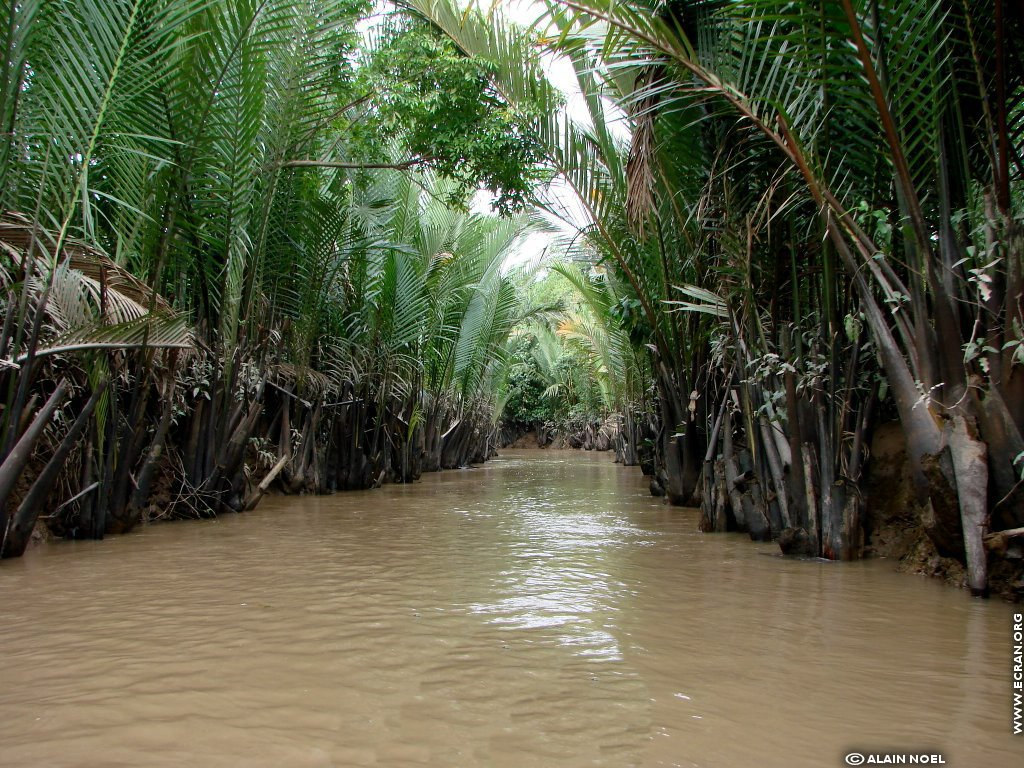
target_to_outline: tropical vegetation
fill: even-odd
[[[533,433],[538,445],[558,444],[574,448],[615,450],[618,461],[630,466],[639,463],[653,435],[646,429],[654,410],[647,356],[632,345],[613,311],[623,290],[606,270],[571,261],[557,260],[539,274],[533,272],[529,283],[520,289],[533,305],[555,309],[515,328],[508,353],[508,382],[502,401],[503,441],[510,442],[521,435]]]
[[[549,0],[516,6],[532,23],[514,23],[501,2],[399,0],[374,24],[362,0],[23,0],[8,5],[0,86],[0,200],[4,298],[0,495],[3,554],[18,554],[42,510],[59,533],[86,537],[129,528],[146,514],[202,515],[251,506],[272,485],[291,491],[361,488],[487,457],[505,427],[577,418],[615,421],[620,459],[645,465],[671,503],[700,505],[705,531],[741,530],[791,552],[834,559],[858,559],[865,548],[865,498],[872,434],[883,421],[899,423],[912,481],[912,516],[938,554],[964,561],[971,590],[982,595],[1024,531],[1024,50],[1024,19],[1015,3],[968,0]],[[562,230],[557,261],[533,276],[506,266],[528,231],[554,227]],[[476,191],[485,190],[494,214],[472,213]]]
[[[788,550],[843,560],[859,557],[863,548],[863,481],[871,432],[881,419],[899,419],[916,488],[916,516],[939,553],[965,560],[972,591],[986,592],[988,559],[1021,532],[1024,405],[1021,136],[1024,125],[1024,66],[1019,45],[1024,20],[1013,4],[939,0],[877,0],[807,3],[770,0],[551,0],[539,8],[533,31],[509,23],[489,7],[470,13],[446,0],[408,0],[408,5],[446,31],[465,53],[493,62],[493,86],[511,103],[547,103],[546,118],[534,123],[548,160],[585,213],[578,230],[593,255],[633,290],[618,316],[636,346],[648,350],[659,396],[660,458],[674,503],[701,503],[707,530],[741,529],[762,540],[781,536]],[[560,96],[544,75],[553,54],[571,61],[586,114],[571,115],[552,107]]]
[[[143,517],[202,516],[252,507],[273,484],[291,492],[362,488],[483,457],[493,450],[494,401],[505,338],[530,309],[521,302],[501,264],[534,220],[517,209],[539,167],[530,130],[480,97],[490,65],[462,56],[440,32],[407,15],[360,27],[372,9],[362,0],[61,0],[21,0],[5,7],[0,97],[1,303],[0,553],[20,555],[41,513],[60,535],[89,538],[131,529]],[[470,197],[479,186],[490,190],[501,216],[470,211]],[[429,131],[444,115],[450,132]]]

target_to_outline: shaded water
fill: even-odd
[[[1009,736],[1010,606],[980,602],[927,580],[893,574],[889,563],[830,564],[784,560],[742,536],[698,534],[696,511],[672,509],[649,497],[638,471],[612,465],[606,454],[513,452],[480,468],[428,476],[417,485],[325,497],[267,499],[256,512],[202,522],[161,525],[101,542],[48,545],[0,568],[0,764],[63,766],[694,766],[721,768],[840,766],[849,750],[941,752],[949,766],[979,768],[1021,765],[1024,743]]]

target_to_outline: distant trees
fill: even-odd
[[[613,313],[621,288],[615,285],[615,278],[603,270],[592,272],[574,262],[555,259],[546,275],[526,288],[530,303],[549,309],[533,321],[517,328],[510,342],[508,385],[501,419],[514,432],[552,429],[573,442],[611,417],[616,423],[614,446],[621,461],[637,464],[637,443],[645,438],[638,433],[637,416],[651,413],[650,373],[645,356],[634,348]]]

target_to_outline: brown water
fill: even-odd
[[[0,764],[26,766],[694,766],[724,768],[840,766],[850,750],[940,752],[949,766],[988,768],[1024,765],[1024,741],[1009,736],[1010,606],[980,602],[928,580],[894,574],[886,562],[835,564],[786,560],[738,535],[700,535],[695,512],[666,507],[648,495],[638,471],[615,466],[605,455],[528,451],[509,454],[481,468],[429,476],[414,486],[317,498],[267,499],[256,512],[204,522],[161,525],[101,542],[50,544],[0,568]]]

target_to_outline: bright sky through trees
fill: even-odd
[[[554,227],[553,231],[532,233],[523,239],[510,255],[505,266],[510,267],[528,263],[534,259],[549,257],[566,246],[588,222],[587,215],[574,194],[560,178],[555,178],[546,188],[537,190],[538,198],[559,215],[545,212],[545,217]],[[580,125],[591,126],[590,117],[571,62],[563,56],[547,51],[542,58],[545,73],[550,82],[565,95],[565,114]],[[530,0],[492,0],[491,10],[524,27],[533,28],[543,13],[543,4]],[[625,119],[612,121],[609,127],[615,136],[624,142],[628,140],[629,130]],[[474,200],[474,210],[489,211],[493,197],[489,192],[481,191]],[[623,116],[620,108],[605,98],[605,106],[609,114]]]

